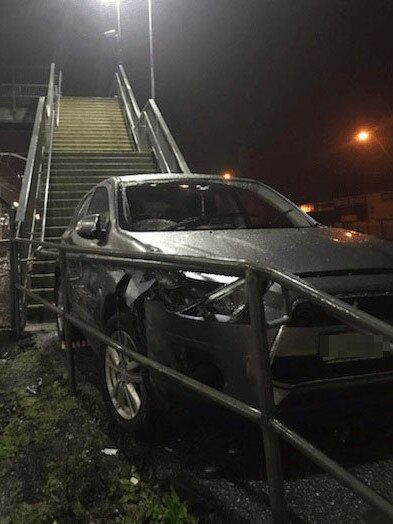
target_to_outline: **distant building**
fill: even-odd
[[[373,235],[388,240],[393,240],[393,191],[385,191],[387,192],[373,193],[336,198],[330,201],[302,204],[301,209],[323,224],[337,227],[341,227]]]

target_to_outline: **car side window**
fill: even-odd
[[[90,194],[84,198],[77,207],[75,212],[71,221],[72,226],[75,226],[77,222],[87,214],[87,210],[88,210],[92,195]]]
[[[105,187],[98,187],[95,191],[89,205],[88,211],[88,215],[98,214],[103,217],[107,220],[109,219],[109,201],[108,192]]]

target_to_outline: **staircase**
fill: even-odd
[[[158,172],[157,165],[152,153],[138,152],[134,142],[129,133],[117,98],[85,98],[65,97],[61,99],[60,114],[60,125],[54,131],[46,224],[44,241],[60,242],[61,236],[68,225],[78,203],[83,195],[99,182],[115,175],[120,175]],[[54,302],[54,260],[37,259],[32,262],[31,289],[49,301]],[[42,305],[35,303],[28,303],[28,318],[37,321],[48,319],[48,312]],[[41,230],[39,225],[35,231],[35,238],[41,238]],[[41,185],[41,200],[45,194],[45,186],[44,181]],[[44,173],[46,168],[48,159],[44,160]]]

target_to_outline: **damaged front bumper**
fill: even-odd
[[[185,374],[255,408],[258,408],[258,371],[254,356],[258,350],[251,325],[211,321],[192,318],[167,310],[162,302],[155,300],[147,300],[145,305],[146,319],[148,356],[159,362]],[[360,398],[360,392],[371,392],[393,381],[393,358],[389,352],[387,358],[375,359],[374,364],[367,369],[367,360],[356,362],[333,363],[325,362],[320,364],[335,372],[322,375],[322,379],[316,379],[317,375],[315,370],[308,377],[304,376],[299,380],[283,380],[275,367],[276,363],[284,364],[284,359],[288,358],[285,366],[293,369],[305,362],[306,358],[317,358],[313,351],[312,355],[280,357],[277,354],[272,367],[275,405],[286,405],[299,402],[304,404],[313,403],[320,393],[326,398]],[[169,380],[155,373],[152,377],[153,385],[163,393],[179,391],[185,392]],[[284,333],[283,340],[297,331],[300,339],[308,330],[283,327]],[[272,349],[278,350],[273,344]]]

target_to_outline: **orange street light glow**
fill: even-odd
[[[356,134],[356,140],[360,142],[365,142],[369,140],[370,138],[370,134],[368,131],[364,130],[360,131]]]
[[[314,205],[312,204],[303,204],[299,206],[301,210],[305,213],[309,213],[313,211],[314,211]]]
[[[223,174],[223,178],[226,180],[230,180],[232,178],[232,174],[230,172],[226,172]]]

